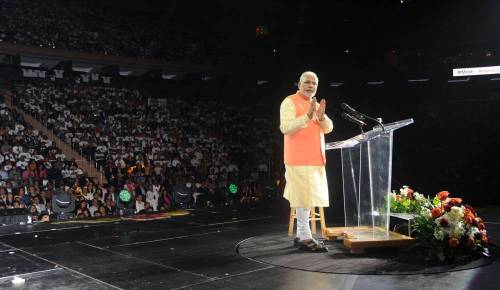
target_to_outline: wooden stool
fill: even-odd
[[[310,214],[311,232],[312,234],[316,234],[316,222],[320,220],[320,228],[322,236],[324,236],[324,232],[323,232],[326,228],[324,214],[324,208],[322,207],[313,207],[311,208],[310,209]],[[291,208],[290,215],[289,223],[288,236],[292,236],[294,232],[294,225],[296,217],[296,213],[295,208]],[[318,208],[318,212],[316,212],[316,208]]]

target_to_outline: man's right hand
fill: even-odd
[[[308,110],[307,115],[311,121],[311,119],[312,119],[316,110],[316,99],[314,96],[310,101],[310,105]]]

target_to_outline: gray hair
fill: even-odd
[[[305,81],[305,77],[309,75],[315,77],[318,82],[319,82],[319,80],[316,74],[317,73],[315,73],[311,71],[306,71],[302,73],[300,77],[299,84]]]

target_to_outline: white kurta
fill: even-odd
[[[311,166],[285,165],[286,171],[285,175],[286,181],[284,196],[290,203],[290,207],[329,207],[329,202],[328,187],[325,168],[324,166]],[[283,134],[290,134],[302,128],[306,128],[310,120],[306,114],[296,117],[295,105],[291,99],[287,97],[281,104],[280,111],[280,129]],[[326,114],[324,120],[319,123],[324,133],[330,133],[333,129],[333,124]]]

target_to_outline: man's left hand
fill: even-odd
[[[326,107],[326,102],[323,98],[320,102],[319,107],[316,112],[317,117],[319,121],[323,121],[325,117],[324,115]]]

